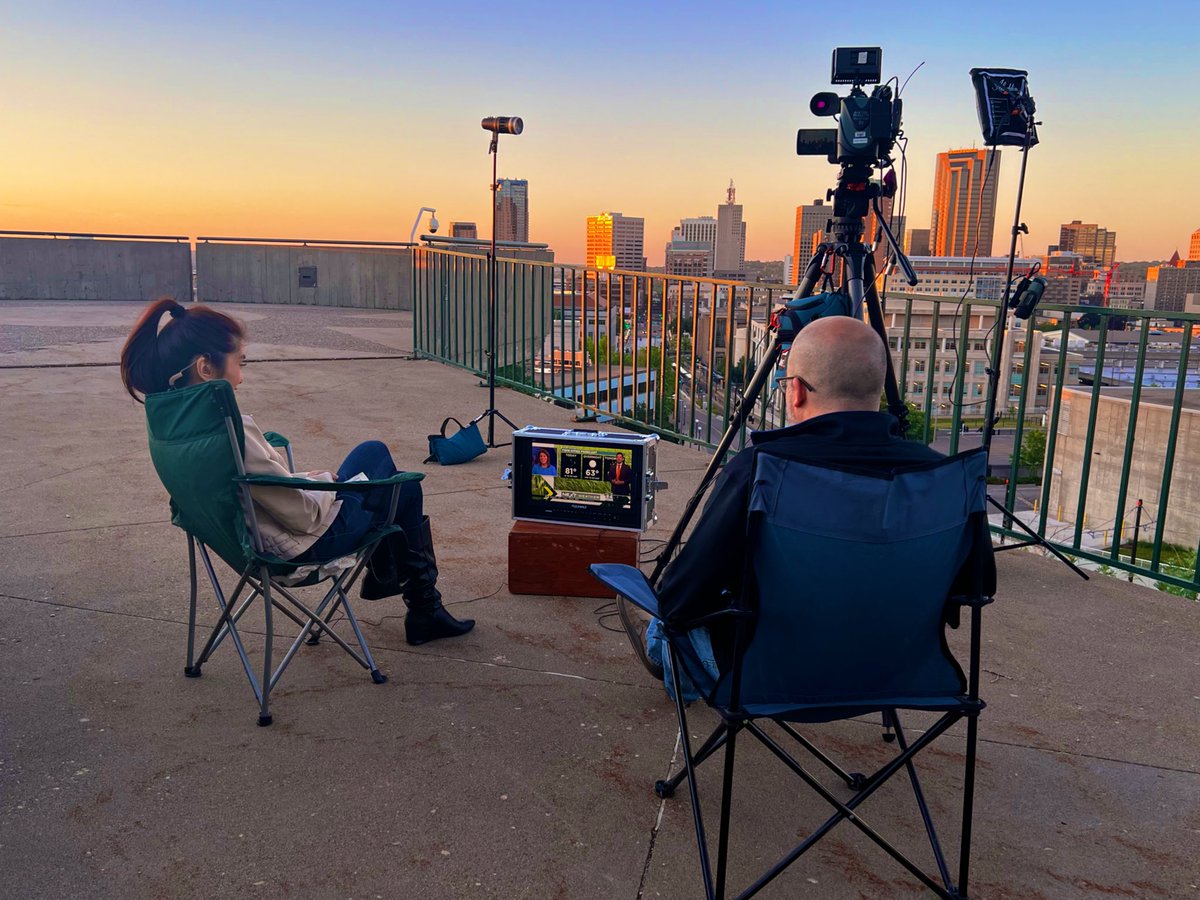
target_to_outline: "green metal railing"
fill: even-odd
[[[1179,591],[1200,591],[1200,497],[1185,496],[1179,509],[1172,507],[1171,482],[1180,451],[1179,431],[1200,433],[1200,409],[1187,403],[1199,314],[1170,313],[1175,330],[1163,333],[1153,311],[1045,304],[1021,330],[1011,330],[1003,380],[1010,390],[997,402],[1014,441],[1010,460],[993,445],[992,469],[1007,506],[1056,547],[1078,558],[1154,579]],[[713,448],[725,430],[742,390],[769,345],[767,322],[790,290],[783,286],[625,271],[609,272],[553,263],[499,259],[495,310],[497,382],[577,410],[581,418],[606,418],[671,439]],[[982,423],[985,375],[998,302],[891,292],[885,307],[897,377],[918,431],[913,437],[929,442],[946,429],[949,453],[957,452],[968,428]],[[487,372],[489,311],[487,258],[473,254],[421,248],[414,251],[414,343],[418,354],[483,375]],[[1137,336],[1133,366],[1106,375],[1106,361],[1118,323]],[[768,389],[758,400],[747,427],[776,427],[783,423],[780,393]],[[1175,381],[1167,401],[1144,402],[1149,356]],[[1072,314],[1096,314],[1094,349],[1072,350]],[[1033,432],[1045,435],[1043,465],[1023,466],[1021,447],[1034,446]],[[997,517],[992,529],[1005,541],[1024,537],[1006,517]],[[1103,385],[1126,383],[1128,396],[1104,400]],[[1135,526],[1139,530],[1136,562],[1129,558]],[[1186,452],[1200,453],[1200,440],[1192,439]],[[733,447],[745,446],[746,426]]]

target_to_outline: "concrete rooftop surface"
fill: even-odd
[[[198,680],[185,679],[187,567],[185,538],[168,521],[167,499],[148,458],[142,410],[121,389],[115,360],[140,303],[0,303],[0,458],[8,485],[0,499],[0,897],[691,898],[703,896],[686,791],[660,802],[652,785],[680,765],[675,716],[664,692],[637,664],[606,600],[511,595],[506,586],[510,502],[501,448],[459,467],[422,466],[426,437],[448,414],[466,420],[487,406],[478,377],[428,360],[410,360],[411,316],[383,311],[224,305],[249,326],[251,361],[237,400],[263,426],[293,438],[299,468],[334,468],[355,442],[383,438],[401,466],[423,471],[445,596],[453,612],[479,620],[471,635],[412,649],[403,640],[403,605],[398,600],[356,604],[373,651],[389,682],[378,686],[331,642],[301,649],[272,697],[273,727],[256,728],[256,704],[230,645],[223,646]],[[1018,551],[1001,555],[998,601],[985,611],[981,724],[971,897],[1197,897],[1200,891],[1200,605],[1105,576],[1084,582],[1053,561]],[[757,745],[739,743],[730,884],[738,890],[827,816],[828,807]],[[767,898],[920,897],[923,887],[845,823],[760,895]],[[917,759],[948,856],[957,860],[962,724]],[[898,777],[860,808],[863,817],[926,863],[930,856],[907,782]],[[701,451],[663,443],[659,467],[668,482],[642,555],[670,532],[707,460]],[[808,728],[817,742],[866,770],[886,751],[875,719]],[[570,427],[572,412],[502,389],[496,405],[517,423]],[[714,829],[720,765],[699,770]],[[694,731],[706,735],[715,718],[694,707]],[[215,620],[212,594],[201,592],[205,621]],[[247,644],[253,656],[259,628],[246,619]]]

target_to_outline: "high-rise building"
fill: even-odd
[[[710,216],[682,218],[680,224],[676,229],[679,239],[689,242],[703,242],[708,244],[710,250],[715,249],[717,232],[717,218]]]
[[[644,218],[625,216],[617,211],[587,217],[586,264],[588,268],[645,271],[647,262],[644,253]]]
[[[680,224],[672,230],[671,242],[667,247],[687,256],[686,272],[673,272],[673,274],[684,274],[708,277],[713,274],[714,257],[717,231],[717,218],[710,216],[682,218]],[[696,272],[696,253],[702,247],[707,253],[702,272]],[[667,272],[672,273],[670,260],[667,261]],[[676,261],[680,262],[684,256],[676,255]]]
[[[891,250],[886,235],[882,234],[873,206],[864,221],[863,241],[869,243],[876,242],[873,262],[877,273],[882,271],[886,259]],[[906,217],[894,214],[893,198],[885,197],[881,199],[880,205],[883,217],[900,247],[904,246],[906,226]]]
[[[1189,261],[1184,267],[1164,266],[1158,269],[1153,301],[1153,309],[1164,312],[1181,312],[1185,310],[1187,294],[1200,293],[1200,261]]]
[[[528,181],[524,179],[499,179],[495,197],[496,209],[496,240],[501,241],[529,242],[528,218]]]
[[[1188,260],[1200,260],[1200,229],[1198,229],[1191,234],[1188,257]]]
[[[472,222],[458,221],[452,221],[450,224],[450,236],[453,238],[477,239],[478,235],[476,223]]]
[[[907,232],[903,243],[906,255],[911,256],[930,256],[930,229],[912,229]]]
[[[824,205],[824,200],[817,199],[810,205],[803,205],[796,208],[794,243],[792,257],[792,266],[788,276],[790,283],[798,283],[814,253],[816,248],[824,238],[826,225],[832,214],[832,207]]]
[[[1070,223],[1061,225],[1057,251],[1075,253],[1088,265],[1098,268],[1108,268],[1115,260],[1116,231],[1110,231],[1095,224],[1083,223],[1079,220],[1074,220]]]
[[[1000,161],[1000,150],[964,149],[939,153],[937,157],[931,225],[930,252],[936,256],[991,256]],[[989,171],[988,156],[994,154]]]
[[[713,273],[715,277],[739,280],[744,278],[745,266],[746,224],[743,218],[743,206],[736,202],[735,188],[731,180],[727,193],[727,202],[718,207],[717,225],[714,252]]]

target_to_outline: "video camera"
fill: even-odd
[[[818,92],[810,102],[810,110],[817,116],[837,116],[839,127],[832,129],[798,129],[796,151],[798,155],[826,156],[830,163],[847,165],[860,164],[870,166],[891,164],[891,150],[900,133],[902,101],[894,98],[890,85],[880,83],[882,75],[882,50],[878,47],[845,47],[833,49],[830,81],[835,84],[853,84],[848,96],[840,97],[834,92]],[[861,89],[864,84],[876,84],[869,96]]]

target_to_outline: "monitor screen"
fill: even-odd
[[[593,443],[578,439],[534,439],[514,440],[513,483],[514,517],[580,525],[636,529],[643,528],[641,499],[645,460],[643,444]]]

